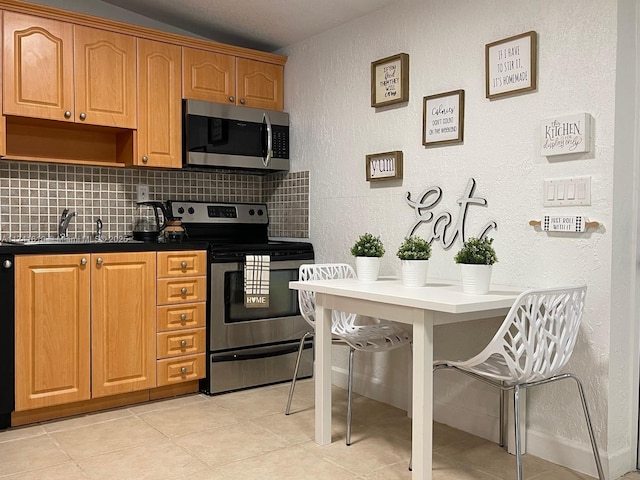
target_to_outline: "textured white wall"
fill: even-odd
[[[616,372],[609,372],[611,328],[619,321],[616,337],[631,334],[630,315],[612,320],[612,293],[627,304],[621,313],[629,313],[630,293],[612,287],[612,256],[622,265],[629,261],[630,228],[613,228],[614,203],[626,195],[631,200],[633,156],[615,172],[622,189],[614,196],[614,157],[616,98],[617,1],[529,0],[433,0],[403,2],[282,50],[289,58],[286,68],[286,108],[291,114],[294,170],[311,170],[311,239],[317,251],[317,261],[352,261],[348,247],[365,230],[381,236],[388,249],[382,264],[382,274],[400,273],[395,251],[412,223],[413,213],[403,199],[409,190],[414,196],[433,184],[443,188],[443,197],[435,212],[450,211],[457,217],[457,201],[471,176],[477,180],[476,195],[487,199],[487,207],[471,207],[468,217],[469,233],[473,234],[489,220],[496,220],[498,229],[492,233],[499,259],[493,270],[494,282],[534,287],[588,283],[587,307],[578,344],[569,368],[583,378],[589,396],[600,445],[618,456],[635,448],[634,428],[622,424],[634,418],[628,394],[636,379],[631,378],[633,343],[629,338],[617,357]],[[531,30],[538,32],[538,91],[490,101],[485,98],[484,44]],[[533,390],[528,399],[528,419],[532,440],[530,450],[536,454],[536,438],[552,439],[586,451],[589,446],[574,385],[561,383]],[[456,89],[465,89],[465,143],[428,149],[421,145],[423,97]],[[539,122],[549,117],[585,112],[592,114],[594,131],[591,149],[589,153],[546,158],[539,154]],[[410,54],[410,98],[408,103],[376,110],[370,106],[370,62],[401,52]],[[406,355],[398,353],[381,359],[361,360],[359,390],[369,395],[381,384],[396,395],[405,387]],[[545,208],[542,204],[542,179],[591,175],[592,205],[587,207]],[[393,150],[404,151],[404,181],[372,184],[365,181],[365,154]],[[529,220],[560,213],[585,215],[603,224],[600,229],[579,235],[541,233],[528,225]],[[471,326],[462,325],[436,330],[437,355],[449,355],[454,349],[463,355],[479,347],[469,341]],[[459,273],[452,259],[459,241],[448,252],[436,243],[430,265],[430,277],[456,279]],[[436,402],[449,401],[452,409],[477,409],[466,393],[475,395],[476,387],[457,395],[449,387],[437,388]],[[335,355],[336,372],[346,369],[345,356]],[[612,234],[619,234],[621,248],[614,252]],[[610,432],[608,422],[614,411],[617,418]],[[622,283],[631,281],[626,268]],[[387,400],[402,402],[402,395]],[[426,235],[425,226],[416,231]]]

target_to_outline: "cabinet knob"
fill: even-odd
[[[243,97],[241,100],[240,98],[240,102],[243,106],[245,104],[245,100]]]
[[[71,116],[72,115],[70,111],[69,112],[68,110],[64,112],[64,118],[69,119]]]
[[[181,289],[181,293],[184,294],[188,293],[187,292],[187,288],[185,287],[184,287]]]
[[[183,312],[180,316],[181,321],[184,321],[182,322],[186,321],[187,317],[188,316],[184,313]]]
[[[181,340],[180,345],[181,343],[181,347],[186,347],[187,345],[187,341],[185,340]]]
[[[147,156],[143,156],[142,158],[142,162],[146,164],[148,162],[148,158]]]
[[[98,265],[101,265],[103,263],[103,259],[102,257],[98,257],[96,261]]]
[[[184,262],[181,262],[181,266],[183,269],[187,268],[188,265],[186,261],[182,261]]]
[[[3,264],[3,268],[8,269],[12,267],[12,263],[11,260],[4,260]]]
[[[81,260],[81,264],[84,265],[86,265],[87,264],[87,260],[84,256]]]
[[[181,373],[183,374],[187,373],[187,368],[185,367],[181,367]]]
[[[85,120],[86,118],[86,113],[82,112],[79,116],[79,117],[81,120]]]
[[[229,99],[230,102],[235,102],[235,98],[234,96],[230,96]]]

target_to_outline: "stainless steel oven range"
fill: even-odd
[[[210,394],[216,394],[291,380],[297,351],[300,339],[310,328],[299,313],[297,293],[288,288],[288,282],[297,279],[299,266],[304,263],[312,263],[314,258],[312,245],[307,242],[269,240],[267,231],[269,221],[267,205],[254,203],[230,203],[172,200],[167,203],[169,217],[180,217],[188,239],[208,242],[210,267],[207,321],[208,335],[207,343],[208,359],[207,378],[201,381],[201,391]],[[269,256],[269,307],[245,308],[245,267],[247,255]],[[299,378],[312,376],[313,370],[313,342],[306,343],[301,363]]]

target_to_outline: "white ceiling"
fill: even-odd
[[[102,0],[102,1],[219,42],[270,52],[310,37],[394,3],[399,0]]]

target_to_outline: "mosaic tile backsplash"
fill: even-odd
[[[270,217],[269,235],[273,237],[307,238],[309,231],[309,172],[258,175],[194,171],[135,170],[104,167],[92,167],[9,161],[0,161],[0,238],[5,239],[57,236],[57,228],[63,208],[78,212],[68,228],[68,236],[90,236],[95,234],[97,218],[103,221],[103,235],[108,238],[130,235],[136,199],[135,185],[148,184],[150,189],[150,200],[160,201],[173,200],[191,200],[237,202],[262,202],[267,204]]]

